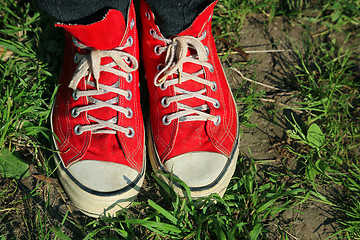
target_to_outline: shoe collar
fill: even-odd
[[[76,24],[72,24],[56,23],[55,26],[60,27],[70,33],[83,44],[89,47],[100,50],[108,50],[120,46],[124,36],[126,28],[126,24],[123,15],[120,11],[114,9],[110,9],[102,20],[88,25]]]

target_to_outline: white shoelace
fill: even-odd
[[[205,75],[204,68],[194,73],[190,74],[183,71],[183,64],[188,62],[206,67],[210,69],[210,71],[214,71],[213,66],[208,62],[208,49],[200,42],[206,37],[206,32],[198,38],[190,36],[179,36],[170,40],[157,35],[154,30],[151,33],[154,38],[165,42],[168,46],[156,46],[154,50],[156,54],[160,54],[166,51],[166,55],[164,67],[155,75],[154,84],[162,89],[165,89],[169,86],[184,82],[191,80],[208,86],[214,91],[216,91],[217,87],[216,83],[200,77],[200,75]],[[221,120],[220,116],[215,116],[205,112],[209,110],[209,106],[205,104],[193,107],[180,103],[177,104],[180,111],[165,115],[162,120],[163,124],[168,125],[172,120],[179,119],[180,122],[191,121],[203,121],[212,120],[217,126]],[[213,98],[206,96],[206,87],[198,91],[191,91],[175,86],[174,89],[177,94],[174,96],[164,97],[161,101],[162,107],[167,107],[170,103],[193,98],[197,98],[213,104],[216,108],[220,107],[219,101]],[[170,79],[166,79],[173,74],[177,74],[179,78]],[[189,49],[192,49],[194,53],[188,56],[187,55]]]
[[[100,72],[108,72],[124,78],[131,83],[132,79],[131,71],[132,72],[138,69],[138,62],[136,58],[123,50],[133,44],[132,38],[130,37],[124,46],[115,48],[110,50],[95,50],[80,43],[75,39],[73,39],[75,45],[82,49],[88,50],[91,53],[84,55],[76,54],[74,60],[80,62],[69,84],[69,88],[74,89],[73,96],[75,100],[80,97],[86,96],[91,104],[71,109],[71,116],[76,117],[82,112],[108,107],[118,112],[124,113],[126,117],[131,118],[133,114],[131,109],[116,105],[119,100],[119,96],[113,98],[105,101],[99,100],[91,96],[101,95],[110,92],[123,96],[128,100],[131,100],[132,94],[130,90],[124,90],[119,88],[119,81],[110,86],[99,83]],[[98,119],[88,114],[88,119],[94,122],[88,125],[77,125],[74,129],[75,134],[81,135],[85,130],[95,133],[115,134],[118,130],[131,138],[134,134],[134,130],[130,127],[124,127],[117,125],[118,117],[116,116],[108,120],[104,120]],[[86,84],[96,88],[96,90],[91,90],[81,91],[77,89],[78,84],[84,76],[87,80]],[[101,59],[105,57],[110,57],[113,61],[105,65],[101,65]],[[92,75],[95,81],[89,81]],[[121,70],[113,68],[117,65]]]

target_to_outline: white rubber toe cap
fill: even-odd
[[[188,186],[193,188],[198,187],[203,187],[208,185],[212,183],[221,175],[224,168],[228,160],[228,158],[222,154],[210,152],[192,152],[177,156],[166,161],[165,160],[164,166],[168,172],[172,173],[187,184]]]
[[[112,162],[99,161],[91,160],[83,160],[77,162],[73,164],[67,169],[70,174],[81,184],[86,187],[92,190],[102,192],[109,192],[116,191],[127,186],[133,182],[138,176],[139,172],[132,168],[128,166]]]

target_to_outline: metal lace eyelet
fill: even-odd
[[[206,29],[203,33],[204,37],[206,37],[207,33]]]
[[[133,116],[133,110],[132,112],[131,108],[126,108],[128,111],[128,113],[124,115],[128,118],[132,118]]]
[[[130,35],[127,41],[131,47],[133,44],[133,37],[131,36]]]
[[[167,117],[169,116],[165,115],[162,117],[162,122],[164,125],[168,125],[172,122],[170,121],[169,121]]]
[[[130,58],[128,56],[124,61],[128,64],[132,63],[131,62]]]
[[[212,64],[210,64],[209,70],[212,74],[214,72],[214,68]]]
[[[162,64],[158,64],[157,66],[157,70],[160,71],[163,69],[164,65]]]
[[[220,104],[218,100],[215,100],[215,104],[214,102],[213,105],[215,108],[219,108],[220,106]]]
[[[153,36],[157,33],[156,32],[154,29],[150,29],[149,33],[151,33],[149,34]]]
[[[77,63],[75,64],[79,63],[80,59],[80,56],[82,56],[78,53],[77,52],[74,56],[74,60],[73,58],[74,63]]]
[[[150,13],[149,12],[145,12],[145,15],[148,20],[150,20]]]
[[[132,82],[133,78],[132,74],[130,73],[128,73],[128,78],[127,76],[126,80],[128,83]]]
[[[216,122],[215,120],[214,123],[215,125],[219,125],[221,122],[221,117],[218,115],[216,116],[217,118]]]
[[[80,135],[84,132],[80,131],[80,129],[81,125],[76,125],[73,130],[76,135]]]
[[[168,98],[167,97],[163,97],[161,101],[161,105],[165,108],[169,106],[170,104],[167,100]]]
[[[167,89],[167,86],[165,86],[165,83],[163,83],[158,87],[163,91]]]
[[[79,98],[77,95],[78,90],[74,90],[72,94],[72,96],[73,100],[77,101]]]
[[[129,95],[124,97],[128,100],[131,100],[132,98],[132,92],[130,90],[126,90],[126,91],[128,94]]]
[[[156,45],[154,48],[154,53],[159,56],[161,54],[160,51],[160,45]]]
[[[206,51],[208,57],[209,55],[209,49],[206,45],[205,48]]]
[[[128,138],[132,138],[135,134],[135,132],[133,128],[129,127],[127,128],[129,131],[130,132],[125,134]]]
[[[212,17],[212,15],[211,13],[208,19],[208,23],[211,19]]]
[[[211,82],[213,83],[213,86],[211,88],[212,91],[216,91],[217,89],[217,85],[215,81]]]
[[[75,107],[73,108],[72,109],[70,113],[73,118],[75,118],[79,116],[81,114],[76,110],[79,108]]]
[[[132,30],[135,25],[135,21],[136,20],[132,19],[130,25],[130,29]]]

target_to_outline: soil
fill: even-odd
[[[270,24],[263,24],[268,21],[263,14],[253,14],[246,18],[240,34],[239,43],[245,52],[251,51],[268,50],[269,52],[250,53],[249,61],[255,61],[257,64],[246,65],[243,69],[237,68],[244,76],[249,78],[255,74],[255,80],[271,87],[257,86],[258,91],[264,90],[266,93],[262,100],[265,104],[254,111],[251,116],[248,123],[257,127],[251,128],[241,126],[243,132],[240,143],[240,149],[245,158],[253,158],[257,165],[259,172],[263,170],[270,171],[284,171],[283,164],[295,173],[299,173],[302,163],[295,161],[294,157],[285,152],[278,146],[290,142],[286,130],[291,129],[285,118],[292,119],[289,117],[301,118],[302,112],[285,109],[295,105],[298,100],[295,95],[297,88],[296,84],[292,81],[292,69],[299,61],[295,53],[296,50],[304,52],[306,48],[305,42],[304,27],[285,18],[275,17]],[[281,239],[277,234],[279,228],[288,234],[289,239],[301,239],[305,240],[326,239],[338,231],[336,221],[336,212],[331,209],[329,205],[318,202],[303,204],[278,215],[278,222],[271,221],[266,227],[269,232],[267,239]],[[245,80],[236,72],[231,69],[231,62],[241,61],[241,57],[238,54],[223,64],[228,67],[227,73],[232,89],[238,89]],[[324,29],[318,26],[311,26],[310,31],[315,39]],[[330,39],[336,38],[337,42],[344,42],[345,36],[338,33],[325,36]],[[337,191],[329,188],[322,192],[329,197]],[[354,45],[353,41],[360,42],[351,38],[347,46]],[[220,44],[220,49],[226,50],[225,46]],[[250,83],[246,83],[243,88],[249,87]],[[239,109],[241,113],[242,106],[240,103]],[[277,110],[270,114],[269,110]],[[275,91],[272,87],[277,87]]]
[[[247,82],[243,84],[245,80],[236,72],[230,68],[233,62],[244,62],[243,67],[236,68],[246,77],[256,76],[254,80],[279,89],[277,90],[255,84],[259,92],[264,89],[263,105],[257,108],[250,117],[249,123],[257,127],[249,128],[241,125],[242,131],[240,149],[243,156],[248,159],[253,158],[257,164],[259,170],[282,171],[280,162],[285,160],[286,164],[296,172],[300,165],[290,156],[285,156],[277,146],[288,141],[286,131],[289,127],[285,120],[285,116],[295,115],[299,116],[302,112],[281,109],[285,106],[292,106],[297,100],[294,96],[296,85],[292,81],[290,71],[291,66],[297,64],[298,59],[294,53],[295,48],[304,51],[304,28],[284,18],[275,18],[267,25],[268,20],[263,14],[253,14],[246,18],[241,31],[241,38],[237,40],[245,51],[266,50],[270,51],[281,50],[277,52],[250,53],[249,61],[255,61],[256,64],[246,65],[244,59],[238,54],[230,54],[228,59],[223,61],[231,87],[235,91],[240,87],[246,92],[253,83]],[[1,202],[16,207],[16,210],[10,210],[15,214],[8,214],[5,219],[0,219],[1,223],[7,222],[6,238],[34,239],[39,237],[40,232],[31,232],[31,230],[37,231],[38,227],[34,226],[23,226],[25,222],[13,220],[20,219],[23,214],[27,214],[27,219],[36,219],[48,212],[42,223],[54,226],[59,226],[68,210],[76,217],[71,219],[77,223],[87,223],[91,221],[76,209],[63,191],[58,181],[54,179],[47,183],[31,176],[21,181],[0,178],[0,191],[13,192],[15,193]],[[278,228],[284,229],[289,235],[289,239],[325,239],[336,232],[335,214],[327,205],[320,203],[299,205],[297,211],[289,210],[279,214],[279,221],[267,223],[266,228],[269,232],[268,239],[281,239],[277,236]],[[66,223],[59,229],[72,239],[80,238],[83,234],[79,228],[75,228],[73,224]],[[151,190],[151,183],[147,182],[138,197],[140,201],[153,197],[157,198]],[[227,46],[218,40],[218,49],[220,54],[228,50]],[[313,35],[322,32],[321,27],[313,27]],[[26,198],[33,191],[39,193],[34,197]],[[335,36],[340,40],[345,38],[339,34]],[[239,102],[239,111],[243,110],[243,105]],[[25,197],[26,200],[15,203],[16,201]],[[269,110],[275,110],[271,115]],[[0,229],[3,233],[5,229]]]

